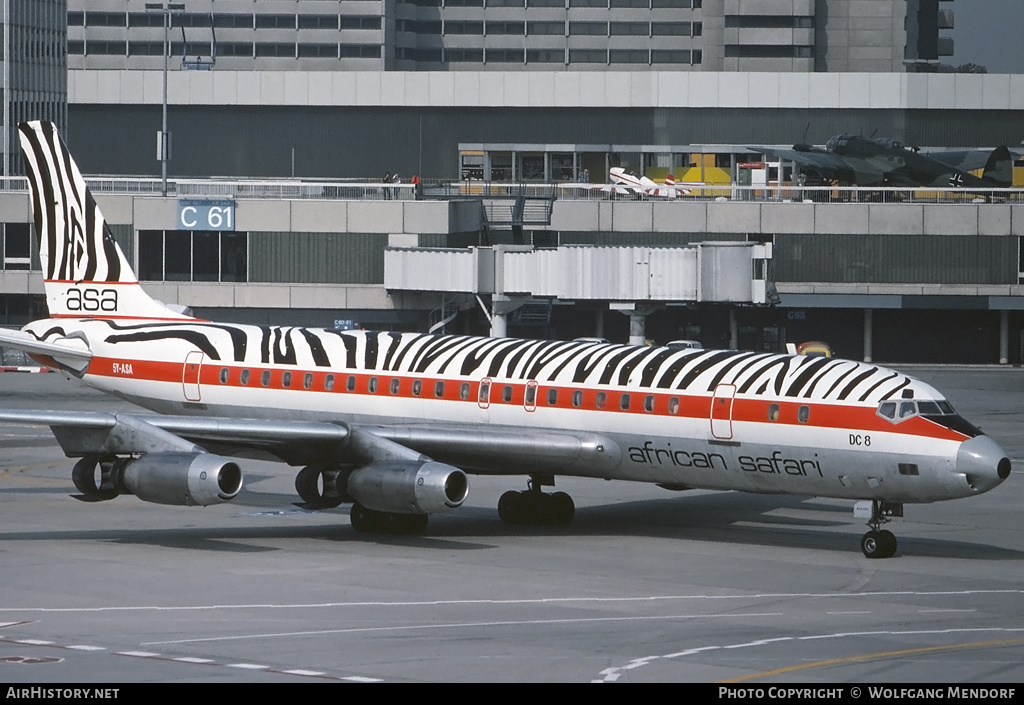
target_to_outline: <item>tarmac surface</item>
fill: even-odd
[[[45,426],[0,428],[0,683],[263,682],[568,682],[897,683],[1011,683],[1024,681],[1024,433],[1024,370],[903,367],[945,392],[961,413],[1000,442],[1013,461],[1013,473],[1003,485],[980,497],[930,505],[906,505],[906,516],[889,525],[901,542],[895,558],[869,561],[858,550],[863,521],[853,519],[851,501],[724,492],[672,492],[640,484],[559,478],[557,486],[575,497],[577,517],[569,527],[506,527],[494,509],[502,491],[525,488],[525,479],[472,477],[470,498],[461,510],[433,518],[425,536],[377,537],[352,532],[346,507],[313,513],[295,507],[294,470],[269,463],[247,464],[246,488],[234,502],[209,508],[166,507],[125,497],[94,504],[76,501],[67,460]],[[110,410],[128,407],[54,374],[0,374],[0,407]]]

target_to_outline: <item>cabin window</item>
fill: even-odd
[[[461,400],[468,400],[470,396],[470,386],[468,382],[463,382],[460,386],[459,392],[459,396]]]
[[[287,371],[282,374],[282,386],[286,388],[290,387],[292,379],[292,372]]]
[[[225,367],[220,370],[219,380],[221,384],[227,384],[229,377],[229,369]]]
[[[325,391],[332,391],[334,387],[335,379],[333,374],[329,374],[325,378],[324,385]]]
[[[271,377],[271,370],[264,370],[261,375],[261,385],[264,387],[270,386],[269,385]]]
[[[444,394],[444,390],[445,384],[443,381],[436,381],[434,388],[434,393],[436,398],[442,398]]]
[[[505,385],[502,390],[502,401],[506,403],[512,401],[513,389],[511,385]]]
[[[525,394],[525,406],[532,406],[536,404],[536,386],[528,385]]]
[[[628,410],[630,407],[631,398],[629,394],[620,394],[620,403],[619,405],[621,410]]]
[[[313,373],[305,373],[303,380],[303,387],[307,390],[312,388],[313,380]]]
[[[414,396],[420,396],[422,392],[422,381],[418,379],[413,381],[412,388],[412,392]]]
[[[780,416],[780,406],[774,403],[769,405],[767,414],[768,420],[774,422],[779,420]]]
[[[399,393],[400,383],[400,378],[392,378],[390,384],[390,392],[392,395],[396,395]]]
[[[557,402],[558,394],[557,388],[550,388],[547,392],[547,406],[556,406]]]
[[[798,410],[797,418],[800,423],[807,423],[809,419],[810,410],[809,406],[801,405]]]
[[[580,407],[582,403],[583,395],[581,390],[574,390],[572,397],[572,405],[575,407]]]
[[[655,397],[652,395],[646,395],[644,402],[644,411],[649,413],[654,411],[655,405]]]
[[[378,385],[378,378],[375,376],[369,378],[368,383],[368,389],[369,393],[376,393]]]
[[[600,410],[605,409],[607,401],[607,396],[605,392],[600,392],[596,394],[595,403],[595,407]]]
[[[668,404],[668,410],[669,414],[674,415],[678,414],[679,408],[679,401],[678,397],[670,397]]]
[[[347,391],[351,392],[355,391],[356,385],[356,380],[355,376],[349,375],[346,382],[346,387]]]
[[[240,374],[240,383],[243,385],[248,385],[250,374],[250,369],[243,369]]]
[[[479,388],[478,397],[478,403],[485,404],[489,401],[489,389],[490,385],[488,381],[481,381]]]

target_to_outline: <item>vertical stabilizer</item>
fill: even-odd
[[[988,159],[985,167],[983,171],[982,178],[990,181],[1000,187],[1009,188],[1012,184],[1012,176],[1013,160],[1011,154],[1006,146],[1001,146],[993,150]]]
[[[142,290],[133,271],[112,236],[106,222],[74,161],[53,124],[49,122],[33,121],[19,125],[20,140],[26,164],[48,307],[51,317],[74,317],[168,319],[185,319],[189,318],[152,299]]]

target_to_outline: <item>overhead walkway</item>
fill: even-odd
[[[506,335],[507,315],[529,302],[539,299],[566,301],[602,301],[631,317],[631,340],[638,344],[644,341],[643,320],[647,314],[668,303],[712,303],[767,304],[775,297],[771,271],[772,245],[749,242],[706,242],[684,247],[604,247],[570,246],[539,250],[520,246],[479,247],[462,249],[422,248],[389,248],[385,250],[384,288],[394,291],[426,291],[475,295],[491,321],[491,334],[500,337]],[[484,297],[490,298],[490,307],[484,305]]]

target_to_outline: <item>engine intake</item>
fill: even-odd
[[[451,510],[460,506],[468,495],[468,478],[462,470],[442,463],[430,461],[421,463],[383,462],[357,469],[349,475],[347,485],[348,495],[365,507],[379,511],[410,514],[432,514]]]
[[[243,477],[241,469],[233,460],[212,454],[172,453],[149,453],[138,458],[124,461],[119,473],[120,484],[130,493],[145,501],[171,505],[207,506],[228,501],[235,497],[242,487]]]

